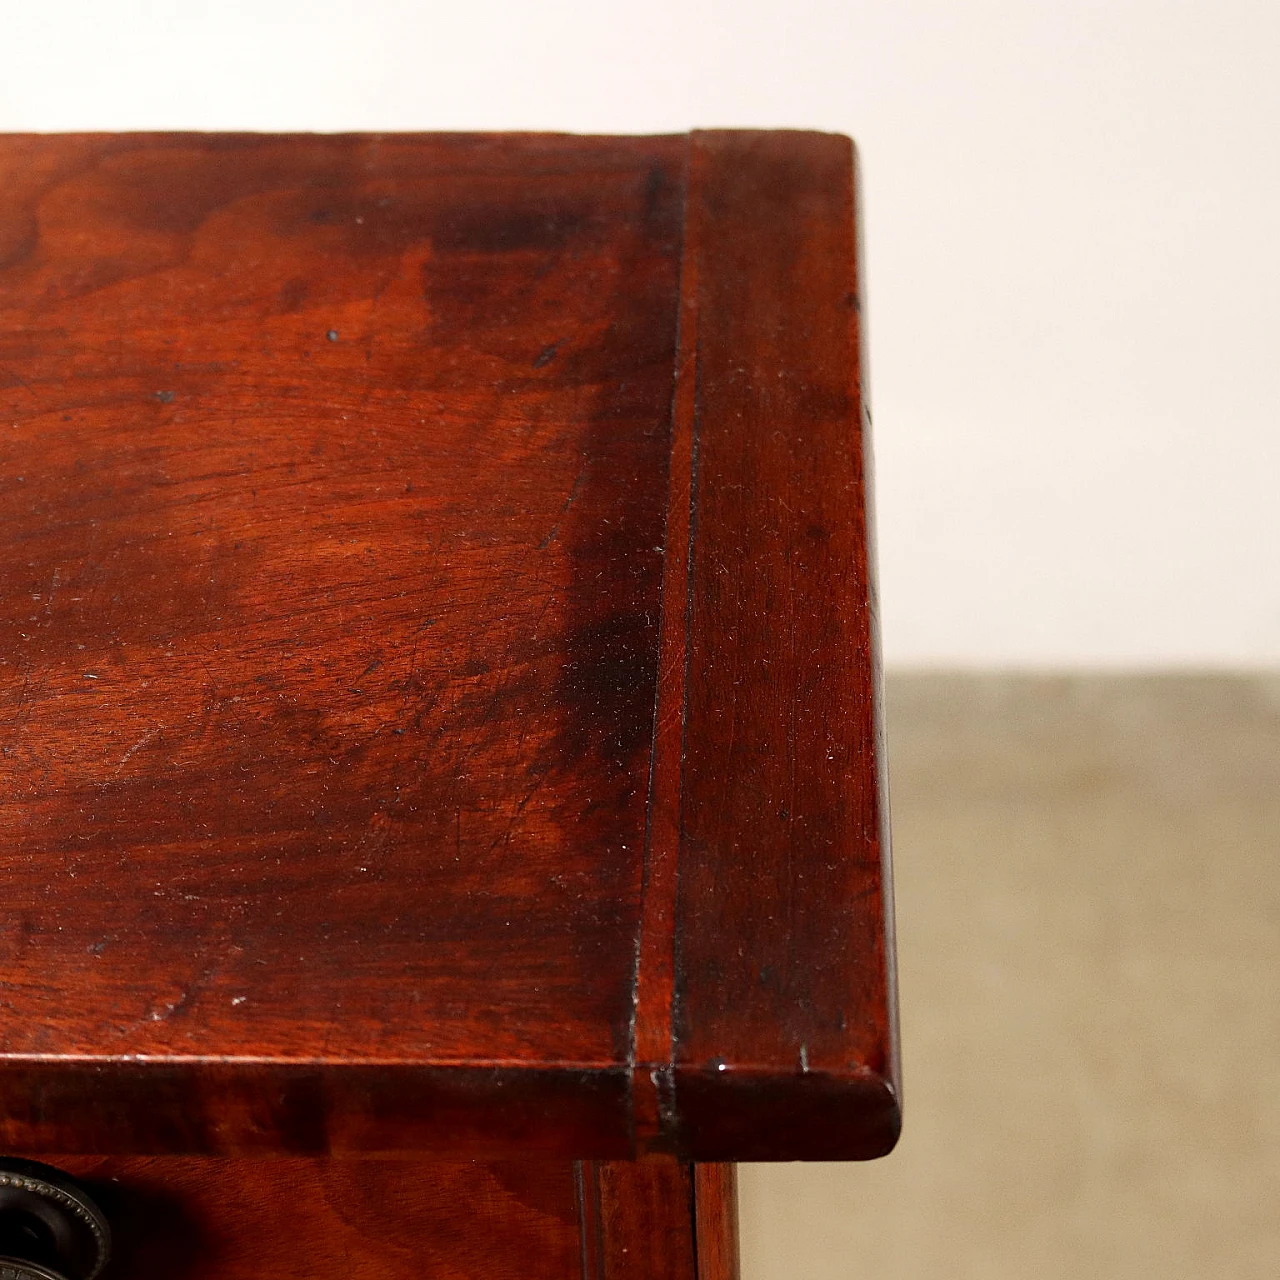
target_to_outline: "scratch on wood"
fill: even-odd
[[[538,545],[538,550],[545,550],[556,538],[560,531],[564,518],[579,496],[586,479],[589,464],[584,464],[575,481],[556,522],[546,536]]]
[[[123,755],[114,772],[118,774],[133,755],[153,739],[160,734],[164,726],[156,726],[145,733]]]

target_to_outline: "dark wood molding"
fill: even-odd
[[[673,463],[672,500],[667,527],[689,532],[687,568],[668,558],[664,592],[684,591],[680,610],[664,599],[664,623],[683,610],[686,631],[665,630],[659,689],[659,733],[664,705],[683,707],[678,797],[654,787],[650,830],[663,832],[663,882],[676,881],[676,905],[660,912],[674,957],[674,993],[660,1011],[673,1019],[674,1061],[663,1065],[676,1148],[699,1159],[875,1156],[892,1147],[899,1127],[897,1060],[887,919],[891,911],[873,574],[867,548],[867,431],[862,378],[861,302],[852,147],[847,139],[817,134],[728,132],[693,135],[687,202]],[[673,786],[661,752],[674,746],[674,732],[659,742],[654,778]],[[670,853],[671,814],[678,811],[678,855]],[[688,487],[689,516],[674,514]]]

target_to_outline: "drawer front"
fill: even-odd
[[[409,1160],[162,1158],[49,1160],[80,1179],[101,1206],[113,1230],[113,1257],[103,1280],[264,1280],[527,1280],[560,1280],[581,1274],[577,1181],[571,1163],[450,1164]]]
[[[544,1162],[446,1163],[403,1158],[357,1159],[157,1157],[151,1158],[45,1157],[45,1162],[77,1180],[111,1224],[112,1256],[102,1280],[378,1280],[733,1280],[732,1170],[728,1165],[695,1167],[664,1157],[632,1162]]]

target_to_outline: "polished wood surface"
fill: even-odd
[[[887,811],[879,714],[874,592],[867,551],[866,411],[861,386],[861,290],[856,247],[853,153],[847,140],[812,135],[720,133],[694,137],[686,228],[694,351],[680,378],[695,385],[684,407],[692,436],[691,518],[684,667],[662,666],[682,697],[684,743],[679,795],[654,801],[679,806],[678,889],[674,918],[674,1096],[682,1147],[704,1160],[878,1156],[896,1141],[899,1119],[891,965],[888,945]]]
[[[136,1280],[381,1280],[562,1280],[582,1274],[575,1170],[570,1162],[478,1164],[431,1163],[415,1160],[310,1160],[294,1158],[242,1160],[163,1157],[155,1158],[61,1161],[79,1176],[111,1219],[115,1246],[108,1274]]]
[[[699,1280],[739,1280],[740,1270],[737,1175],[736,1165],[719,1163],[694,1165],[694,1212],[698,1275]]]
[[[285,1280],[420,1280],[704,1280],[737,1280],[720,1243],[703,1235],[732,1220],[732,1184],[718,1174],[707,1183],[692,1167],[669,1157],[628,1162],[511,1161],[490,1163],[446,1163],[409,1159],[233,1159],[178,1157],[115,1159],[70,1156],[57,1162],[80,1179],[111,1220],[115,1246],[109,1274],[136,1280],[254,1280],[267,1275]]]
[[[628,1162],[582,1162],[583,1242],[583,1268],[585,1280],[702,1280],[698,1263],[691,1166],[663,1156]]]
[[[0,1147],[105,1153],[418,1152],[618,1157],[652,1149],[705,1158],[874,1155],[893,1143],[897,1116],[864,487],[851,155],[847,141],[815,135],[702,134],[687,138],[131,135],[0,140],[0,878]]]

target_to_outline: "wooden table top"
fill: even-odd
[[[873,589],[868,567],[853,160],[848,140],[815,134],[719,132],[686,137],[129,135],[5,137],[0,146],[0,1148],[15,1152],[551,1152],[579,1157],[674,1151],[696,1159],[859,1158],[887,1151],[899,1128]]]

